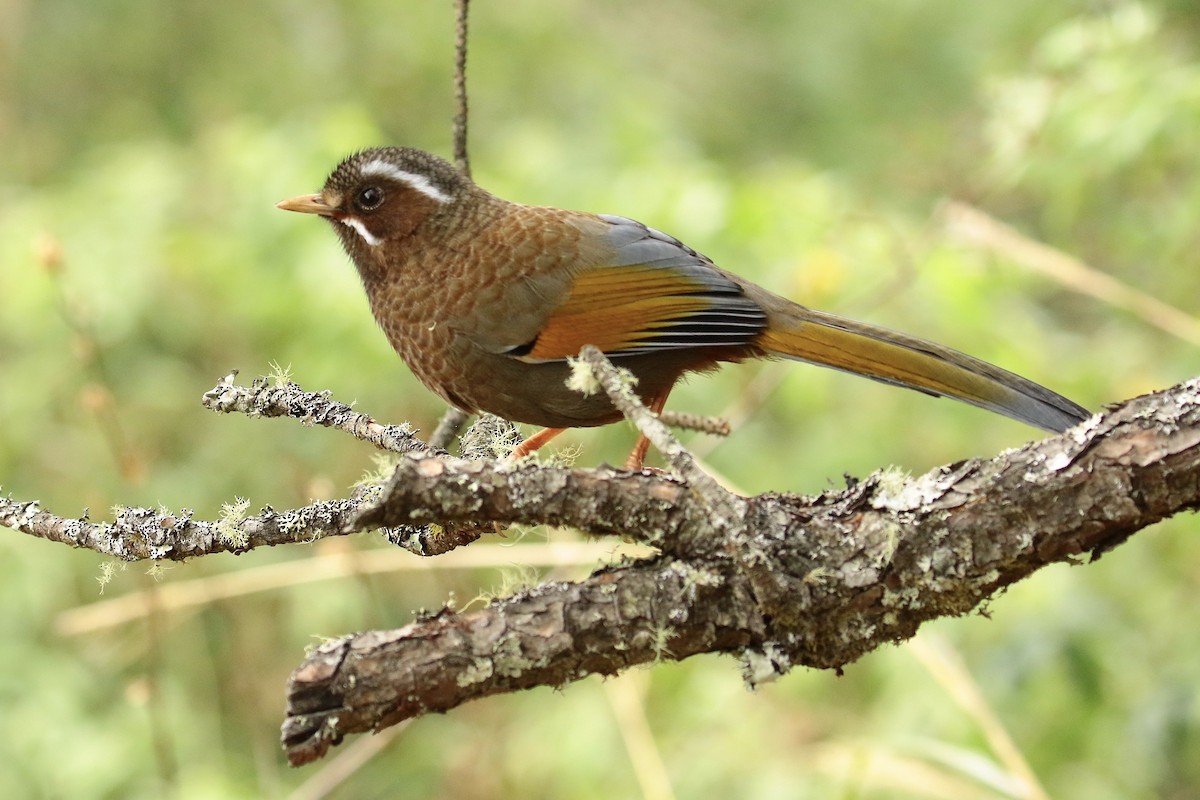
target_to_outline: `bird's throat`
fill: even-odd
[[[362,220],[354,216],[348,215],[336,218],[338,222],[354,230],[361,238],[364,243],[371,247],[376,247],[383,243],[383,239],[375,235],[370,231]]]

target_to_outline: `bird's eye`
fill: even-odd
[[[354,205],[361,211],[372,211],[378,208],[383,202],[385,198],[384,192],[381,188],[374,186],[370,186],[360,190],[354,198]]]

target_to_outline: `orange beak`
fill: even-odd
[[[327,202],[324,194],[312,194],[310,195],[303,195],[283,200],[276,204],[277,208],[289,211],[326,216],[332,216],[336,209]]]

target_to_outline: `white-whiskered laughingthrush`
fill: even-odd
[[[783,357],[814,363],[982,407],[1049,431],[1061,431],[1090,416],[1082,406],[1022,377],[939,344],[804,307],[721,268],[672,237],[628,218],[517,204],[489,194],[446,161],[417,149],[389,147],[360,151],[341,162],[318,193],[285,200],[278,207],[327,218],[360,272],[373,314],[395,349],[426,387],[463,412],[488,412],[507,419],[546,427],[523,443],[518,454],[532,452],[565,428],[610,424],[622,417],[603,393],[585,395],[567,386],[570,359],[589,343],[637,377],[636,390],[647,405],[658,412],[681,375],[747,359]],[[628,466],[640,467],[648,443],[640,438]]]

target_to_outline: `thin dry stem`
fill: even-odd
[[[1192,344],[1200,345],[1200,319],[1094,268],[1077,258],[1026,236],[1014,228],[967,204],[949,200],[940,207],[938,217],[949,234],[963,242],[986,248],[1039,273],[1072,290],[1134,314],[1151,325]]]
[[[470,416],[466,413],[452,406],[448,406],[431,435],[429,441],[431,447],[443,450],[448,449],[455,437],[459,435]]]
[[[620,372],[597,347],[587,345],[581,349],[579,359],[590,366],[597,380],[616,408],[644,434],[702,500],[705,504],[709,504],[723,516],[733,517],[741,513],[740,500],[727,492],[698,466],[691,455],[658,417],[644,405]]]
[[[727,437],[731,432],[731,424],[729,420],[721,417],[701,415],[689,412],[673,411],[665,410],[659,414],[659,419],[667,426],[673,428],[696,431],[719,437]]]
[[[410,425],[381,425],[370,416],[355,411],[348,405],[331,399],[330,392],[307,392],[294,382],[286,381],[281,385],[273,385],[266,377],[255,378],[248,387],[233,383],[237,374],[235,370],[202,395],[202,405],[217,413],[241,413],[253,417],[288,417],[296,419],[307,425],[318,425],[343,431],[380,449],[391,453],[442,452],[416,437],[414,430]]]
[[[1049,800],[1049,796],[1011,735],[980,690],[978,685],[950,643],[940,636],[922,635],[909,640],[906,649],[916,658],[962,710],[978,725],[993,752],[1015,782],[1020,783],[1025,790],[1021,796],[1032,800]]]
[[[648,721],[645,708],[646,676],[644,672],[632,671],[604,683],[605,694],[612,709],[643,798],[647,800],[673,800],[675,793],[665,764]]]

